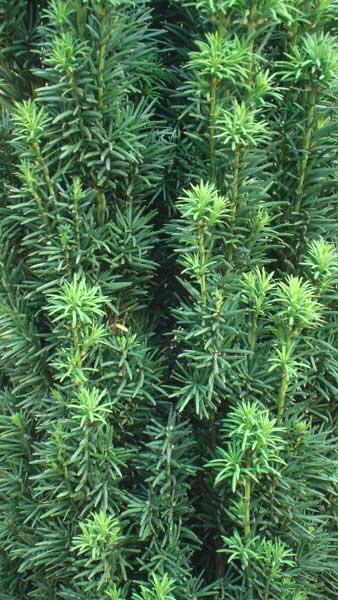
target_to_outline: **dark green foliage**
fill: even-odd
[[[335,600],[338,586],[337,483],[337,160],[337,2],[333,0],[159,0],[51,0],[47,2],[0,2],[0,102],[1,106],[0,155],[0,600],[178,600],[211,597],[227,600]]]
[[[33,71],[41,83],[33,98],[16,105],[12,113],[9,151],[13,162],[5,180],[2,217],[1,366],[3,381],[2,412],[2,495],[3,517],[1,534],[4,562],[1,592],[16,597],[77,598],[113,593],[112,573],[120,572],[114,585],[128,580],[126,569],[138,548],[128,535],[129,524],[120,516],[128,502],[127,488],[134,485],[137,447],[147,415],[158,399],[162,367],[152,342],[153,320],[146,308],[151,300],[156,260],[152,252],[157,240],[152,204],[161,187],[161,175],[170,158],[165,128],[154,119],[154,109],[161,73],[146,3],[135,10],[132,3],[82,5],[78,3],[51,2],[41,16],[37,43],[43,44],[42,65]],[[88,564],[92,543],[102,548]],[[7,586],[5,575],[10,567],[15,575]]]
[[[46,2],[42,0],[41,2],[30,0],[1,0],[0,5],[0,54],[1,58],[0,75],[0,106],[9,108],[15,100],[19,100],[33,93],[36,82],[31,70],[38,62],[38,57],[35,51],[37,40],[37,29],[39,22],[39,12]]]

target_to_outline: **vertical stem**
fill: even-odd
[[[253,0],[250,9],[249,20],[248,25],[249,47],[250,52],[252,53],[254,48],[254,36],[256,28],[256,22],[258,15],[258,9],[257,0]]]
[[[106,51],[107,35],[106,31],[107,19],[107,15],[105,7],[103,7],[101,12],[102,24],[102,37],[100,40],[98,52],[98,105],[100,111],[103,107],[104,85],[104,75],[105,61]]]
[[[250,538],[251,532],[251,482],[249,478],[245,481],[244,502],[244,510],[245,508],[244,517],[244,534],[246,541]]]
[[[289,384],[289,382],[285,374],[282,371],[281,378],[281,385],[279,394],[278,405],[278,424],[281,424],[283,421],[285,409],[286,396]],[[293,335],[293,331],[289,329],[288,335],[287,333],[286,348],[287,352],[289,352]]]
[[[22,443],[26,450],[28,460],[29,464],[32,460],[32,453],[30,443],[31,436],[26,431],[24,422],[20,419],[19,425],[19,429],[21,436]]]
[[[269,596],[271,580],[271,572],[268,577],[266,579],[264,589],[263,600],[269,600]]]
[[[276,197],[282,197],[284,190],[284,176],[287,171],[287,140],[286,133],[287,115],[285,111],[281,119],[281,128],[278,133],[279,133],[280,143],[277,156],[276,167],[278,175],[277,184]],[[284,206],[279,208],[278,223],[282,224],[285,213],[286,208],[285,210]],[[288,94],[286,94],[285,98],[288,99]]]
[[[169,452],[167,450],[166,465],[166,472],[168,496],[168,501],[170,505],[170,512],[171,518],[168,524],[171,531],[173,524],[173,494],[171,474],[171,451],[173,446],[172,439],[172,435],[170,432],[167,437],[167,441]]]
[[[106,208],[106,200],[105,195],[103,191],[98,191],[97,194],[97,216],[99,225],[103,225],[104,224]]]
[[[291,23],[289,31],[289,47],[291,47],[298,44],[298,39],[300,27],[299,24],[299,20],[298,18],[294,18]],[[288,51],[287,46],[284,50],[285,50],[286,53]],[[284,41],[287,42],[287,36]],[[299,2],[295,3],[299,5]],[[299,6],[294,7],[297,9],[298,7]],[[303,9],[301,12],[303,13]]]
[[[48,188],[49,194],[55,209],[56,205],[56,198],[54,189],[52,181],[50,177],[48,168],[46,163],[42,155],[40,147],[37,142],[33,142],[32,146],[36,156],[36,162],[40,167],[42,171]]]
[[[246,544],[249,540],[251,535],[251,481],[249,477],[245,480],[244,501],[244,535]],[[246,569],[246,576],[248,584],[249,597],[248,600],[251,600],[252,596],[252,583],[250,573],[250,565]]]
[[[217,79],[213,78],[211,82],[210,103],[210,127],[209,131],[210,153],[210,177],[212,182],[216,184],[216,120],[216,99],[217,83]]]
[[[77,367],[80,368],[82,367],[81,351],[79,341],[79,332],[78,334],[79,325],[75,325],[75,326],[72,330],[73,339],[73,343],[77,358]]]
[[[212,452],[214,453],[216,449],[216,442],[217,444],[216,435],[216,411],[212,411],[210,415],[210,444]]]
[[[254,313],[251,326],[249,333],[249,345],[251,353],[253,354],[254,352],[255,347],[257,339],[257,328],[258,314]]]
[[[65,462],[62,446],[58,446],[57,456],[60,464],[61,469],[61,473],[64,479],[65,485],[67,489],[72,505],[77,508],[76,504],[75,504],[73,495],[73,491],[70,479],[69,479],[67,466]]]
[[[282,379],[278,403],[278,424],[282,424],[284,415],[285,409],[285,405],[286,395],[288,387],[288,382],[284,373],[282,373]]]
[[[113,580],[111,572],[111,566],[109,561],[106,555],[103,556],[104,572],[105,581],[108,585],[112,585],[113,584]]]
[[[231,188],[231,197],[233,205],[232,208],[232,217],[233,223],[236,219],[238,206],[239,184],[239,179],[240,157],[240,150],[237,148],[235,151],[234,159],[233,178]]]
[[[102,21],[101,25],[102,29],[102,37],[100,40],[98,54],[98,107],[101,112],[103,110],[104,90],[104,75],[106,52],[106,45],[110,31],[107,31],[107,12],[105,7],[103,6],[100,13]],[[103,225],[105,220],[106,206],[106,198],[103,191],[99,191],[97,194],[97,213],[99,225]],[[101,117],[103,120],[103,116],[101,113]]]
[[[77,326],[76,324],[75,326],[72,330],[73,336],[73,341],[74,347],[77,351],[79,347],[79,340]]]
[[[82,113],[82,108],[79,94],[74,74],[74,72],[69,70],[68,69],[67,74],[72,91],[73,97],[75,101],[79,115],[79,125],[82,132],[84,129],[84,123]]]
[[[308,164],[312,139],[313,135],[315,120],[315,111],[316,105],[317,95],[316,91],[312,90],[309,95],[309,110],[307,118],[306,127],[306,131],[304,139],[303,156],[300,164],[299,173],[299,182],[296,191],[296,196],[295,211],[299,212],[303,195],[304,190],[304,186],[306,171]]]
[[[284,414],[285,410],[285,405],[286,393],[288,390],[288,382],[286,378],[285,373],[282,373],[282,382],[279,394],[278,403],[278,424],[280,425],[283,421]]]
[[[51,229],[48,218],[48,214],[44,211],[42,202],[40,197],[36,189],[32,188],[31,191],[33,197],[36,203],[39,213],[40,216],[44,224],[47,228],[50,233]]]
[[[248,26],[248,39],[249,61],[248,84],[251,84],[253,76],[254,70],[253,52],[254,48],[255,36],[256,25],[256,21],[258,14],[257,0],[253,0],[251,5]]]
[[[228,32],[229,25],[231,21],[232,16],[230,11],[227,11],[228,13],[226,17],[221,11],[220,13],[216,15],[216,20],[218,32],[224,37],[225,37]]]
[[[76,196],[74,194],[73,201],[74,199],[73,215],[75,227],[76,239],[78,246],[80,242],[80,226],[79,228],[80,221],[78,208],[78,200]]]
[[[84,38],[85,32],[85,24],[87,16],[87,8],[83,5],[83,1],[81,0],[77,0],[77,15],[76,15],[78,31],[81,38],[82,39]]]
[[[84,434],[84,454],[86,466],[86,480],[88,479],[89,469],[89,428],[90,424],[86,422],[86,426]]]
[[[230,194],[232,205],[231,231],[231,237],[234,232],[237,215],[238,208],[239,188],[239,175],[240,169],[241,151],[239,147],[234,150],[233,167],[233,173],[231,186],[230,190]],[[233,257],[234,249],[234,245],[235,244],[231,243],[229,251],[229,261],[231,262]]]
[[[204,237],[204,233],[205,225],[203,221],[198,221],[198,240],[199,250],[200,272],[200,276],[199,274],[200,279],[201,299],[203,305],[207,304],[206,303],[206,280],[205,276],[206,260],[205,242]]]

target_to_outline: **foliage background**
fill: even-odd
[[[209,597],[244,600],[334,600],[338,584],[337,491],[337,55],[337,0],[148,0],[52,0],[44,2],[0,1],[0,164],[1,258],[0,309],[0,600],[93,600],[129,598],[151,600]]]

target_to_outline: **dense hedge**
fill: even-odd
[[[0,600],[182,600],[212,597],[227,600],[335,600],[338,588],[337,425],[338,336],[337,173],[338,4],[336,0],[35,0],[0,0],[0,507]]]

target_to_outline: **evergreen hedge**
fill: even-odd
[[[0,0],[0,214],[0,600],[198,600],[336,600],[338,587],[337,422],[338,354],[337,167],[338,0]]]

